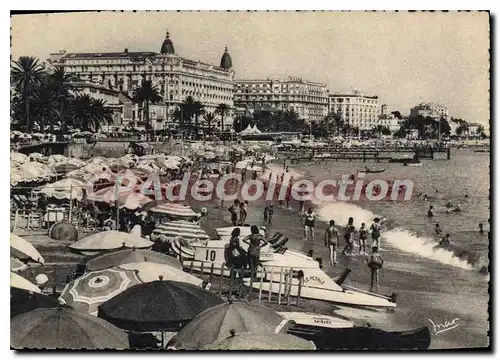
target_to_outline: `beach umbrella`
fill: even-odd
[[[118,268],[110,268],[106,269],[88,272],[76,279],[68,283],[65,287],[59,299],[64,301],[65,304],[69,305],[78,310],[97,315],[97,309],[100,304],[112,298],[127,289],[142,282],[137,277],[136,271]]]
[[[28,266],[24,263],[18,259],[11,257],[10,260],[10,270],[13,272],[19,272],[25,270]]]
[[[28,156],[24,154],[18,152],[14,152],[10,154],[10,158],[12,162],[24,163],[28,158]]]
[[[182,221],[172,221],[162,224],[158,225],[153,231],[153,235],[158,236],[163,235],[167,238],[174,238],[180,236],[188,241],[193,240],[208,240],[209,238],[208,234],[197,224],[192,222]]]
[[[121,328],[133,331],[160,331],[177,330],[207,308],[217,305],[223,302],[218,296],[194,285],[181,282],[159,280],[140,284],[128,289],[112,299],[99,306],[99,316]]]
[[[190,206],[171,202],[166,203],[162,203],[156,206],[149,209],[150,212],[169,215],[169,216],[177,219],[192,220],[199,218],[202,214],[194,212]]]
[[[11,318],[20,314],[28,312],[38,308],[51,308],[61,306],[57,299],[39,293],[33,292],[11,287],[10,294],[10,298]]]
[[[48,164],[50,164],[63,163],[68,161],[68,158],[63,155],[59,154],[53,154],[55,155],[50,155],[47,160]]]
[[[71,162],[64,162],[62,163],[56,163],[52,165],[52,168],[59,174],[63,174],[68,173],[75,170],[79,169],[81,166]]]
[[[150,198],[145,195],[141,193],[137,193],[134,192],[130,193],[120,194],[118,198],[119,207],[121,208],[125,208],[131,210],[135,210],[142,207],[152,201]]]
[[[180,349],[198,349],[226,337],[232,329],[239,333],[285,333],[289,327],[289,321],[285,319],[269,308],[261,305],[242,302],[236,303],[226,303],[212,307],[199,314],[176,335],[173,340],[175,348]]]
[[[202,348],[202,350],[305,350],[316,350],[314,343],[292,335],[276,333],[267,333],[262,332],[258,333],[247,333],[235,334],[217,341]]]
[[[139,249],[124,249],[122,250],[118,250],[100,255],[89,260],[86,265],[89,271],[105,269],[111,267],[120,266],[124,264],[143,262],[158,264],[168,265],[177,269],[182,269],[181,263],[175,258],[155,251]]]
[[[10,233],[10,246],[11,256],[21,260],[29,260],[37,262],[44,264],[44,260],[41,254],[37,251],[33,245],[23,238],[17,235]]]
[[[63,199],[75,199],[79,201],[83,198],[83,191],[87,184],[82,181],[72,178],[67,178],[56,182],[42,186],[39,192],[44,194],[48,197],[53,197],[60,200]]]
[[[91,315],[62,307],[39,308],[15,317],[11,320],[11,347],[18,349],[26,348],[33,349],[69,349],[73,350],[104,349],[125,349],[129,347],[127,334],[114,326],[103,320]]]
[[[30,153],[28,157],[32,160],[42,160],[46,157],[40,153],[34,152],[36,153]]]
[[[11,288],[16,288],[38,293],[41,293],[41,290],[34,284],[28,280],[21,276],[15,273],[11,272],[10,275],[10,284]]]
[[[168,280],[187,283],[197,286],[202,286],[203,280],[182,270],[169,265],[146,262],[137,262],[133,263],[129,263],[118,266],[123,269],[138,271],[137,277],[143,282],[150,282],[159,280],[160,276],[164,280]]]
[[[96,251],[113,250],[123,248],[135,248],[139,249],[144,248],[148,248],[154,245],[154,243],[135,234],[131,234],[112,230],[97,233],[86,237],[68,246],[70,249],[78,251]]]

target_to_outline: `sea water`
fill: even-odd
[[[355,174],[366,166],[386,169],[383,174],[366,174],[365,183],[375,179],[410,180],[414,182],[414,195],[411,201],[347,202],[339,201],[313,202],[318,218],[326,223],[332,220],[344,227],[350,217],[354,217],[356,229],[364,222],[369,228],[375,217],[388,218],[386,231],[382,234],[381,247],[385,262],[385,282],[404,293],[398,304],[404,309],[399,318],[400,324],[428,325],[432,328],[431,320],[436,323],[461,319],[459,327],[449,332],[435,335],[432,348],[451,347],[486,346],[488,326],[488,269],[489,193],[489,154],[462,150],[452,150],[452,160],[423,160],[423,167],[405,167],[401,164],[385,163],[340,162],[330,161],[295,164],[289,170],[295,178],[307,178],[317,182],[326,179],[337,179],[342,175]],[[434,229],[437,222],[445,233],[450,233],[452,245],[446,249],[438,247]],[[462,213],[447,213],[447,201],[462,205]],[[427,217],[427,210],[431,204],[434,208],[434,218]],[[478,233],[478,223],[484,223],[485,235]],[[419,192],[429,195],[428,202],[416,196]],[[275,171],[282,172],[284,168],[276,165]]]

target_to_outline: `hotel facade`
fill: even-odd
[[[233,109],[234,73],[231,58],[226,48],[220,60],[220,66],[187,59],[176,54],[172,40],[168,31],[162,44],[160,52],[129,52],[127,48],[120,52],[96,53],[69,53],[63,50],[50,55],[48,62],[51,66],[64,68],[67,73],[75,74],[83,82],[97,84],[132,97],[134,91],[145,80],[151,80],[153,85],[157,86],[163,99],[160,104],[150,105],[150,117],[153,126],[163,128],[173,123],[173,113],[178,105],[189,96],[205,105],[205,111],[212,112],[222,103]],[[141,111],[136,107],[132,112],[132,122],[141,120]],[[225,116],[225,125],[232,126],[232,116]]]
[[[379,119],[381,112],[378,96],[368,96],[356,91],[351,94],[336,94],[338,93],[329,94],[328,99],[328,104],[329,112],[333,113],[340,114],[346,124],[357,127],[361,130],[368,130],[378,125],[382,125]]]
[[[286,80],[277,80],[273,79],[261,80],[235,80],[234,103],[235,107],[241,110],[251,112],[267,111],[271,112],[293,110],[297,112],[300,118],[304,119],[308,122],[321,120],[328,114],[328,92],[326,84],[312,82],[294,77],[290,77]]]
[[[410,116],[413,117],[421,116],[426,117],[430,117],[436,120],[442,118],[448,119],[449,115],[449,111],[447,107],[437,103],[432,102],[428,103],[421,103],[413,107],[410,111]]]

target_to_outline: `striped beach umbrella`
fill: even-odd
[[[189,242],[196,240],[208,240],[209,238],[208,234],[197,224],[192,222],[182,221],[174,221],[159,225],[153,230],[153,234],[158,237],[163,234],[167,238],[174,238],[179,236],[188,241]]]
[[[190,206],[171,202],[166,203],[162,203],[148,210],[152,212],[161,214],[165,214],[172,218],[180,220],[195,220],[199,218],[202,214],[194,212]]]
[[[98,306],[102,303],[114,297],[130,287],[141,283],[136,271],[119,268],[111,268],[107,269],[89,272],[74,280],[66,285],[59,299],[64,300],[64,303],[78,310],[84,311],[91,314],[97,315]]]

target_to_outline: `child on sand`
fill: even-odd
[[[381,268],[382,268],[383,264],[383,260],[379,252],[378,251],[378,247],[374,246],[372,248],[372,252],[366,259],[368,267],[370,268],[371,274],[371,286],[370,291],[374,292],[373,291],[377,292],[378,290],[378,273]]]

